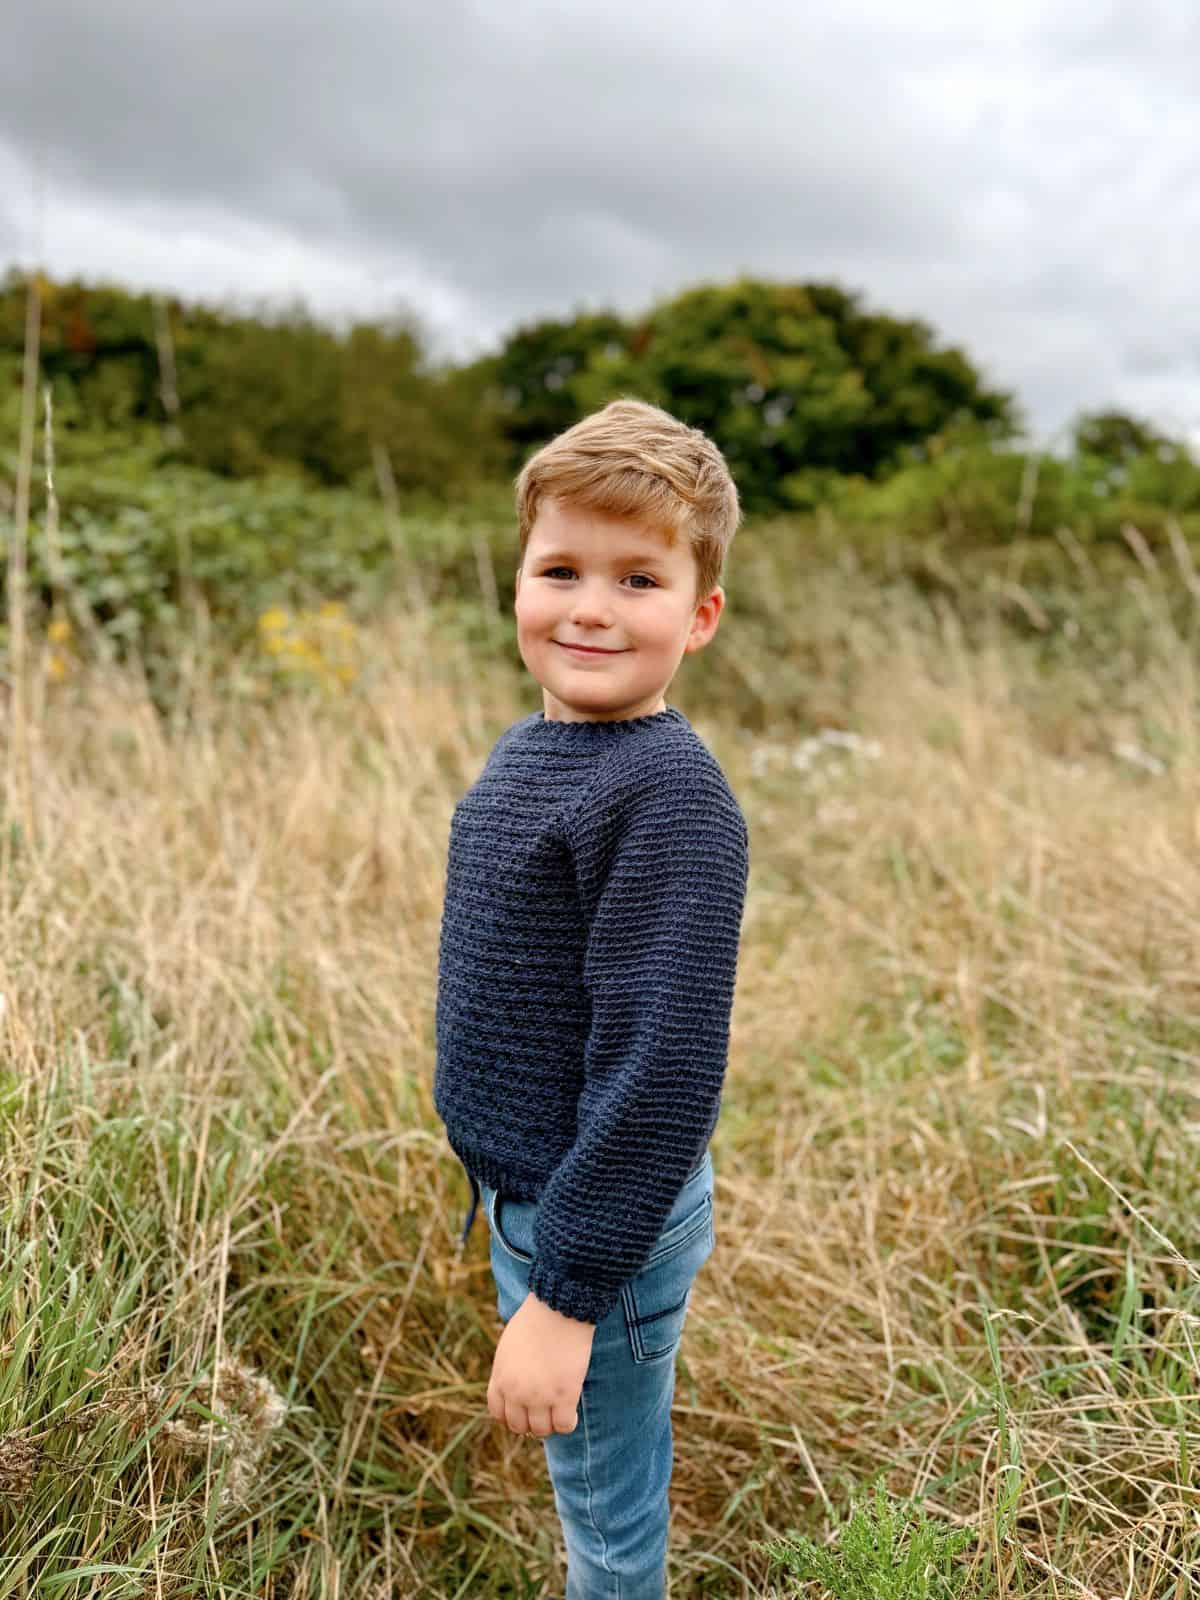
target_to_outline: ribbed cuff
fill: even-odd
[[[591,1324],[602,1322],[616,1304],[620,1293],[620,1288],[605,1290],[569,1277],[541,1259],[535,1259],[529,1271],[528,1288],[544,1304],[570,1318]]]

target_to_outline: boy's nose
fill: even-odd
[[[580,597],[570,609],[569,616],[573,622],[607,622],[611,620],[611,609],[599,595],[593,598]]]

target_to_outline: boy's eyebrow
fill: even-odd
[[[665,571],[665,563],[660,555],[638,551],[615,555],[611,558],[613,566],[630,565],[653,566]],[[569,552],[555,550],[537,556],[536,560],[540,563],[555,561],[574,562],[579,558]]]

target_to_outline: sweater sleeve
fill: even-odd
[[[563,824],[587,929],[582,981],[592,1007],[574,1141],[539,1195],[529,1289],[537,1298],[571,1318],[597,1324],[617,1302],[621,1286],[642,1269],[688,1174],[702,1155],[717,1119],[726,1064],[741,924],[748,877],[747,824],[716,760],[705,764],[681,761],[631,773],[626,789],[611,781]]]

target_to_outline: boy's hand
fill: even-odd
[[[552,1433],[571,1433],[576,1429],[579,1397],[590,1361],[595,1325],[572,1319],[542,1303],[531,1292],[507,1324],[498,1343],[487,1393],[489,1413],[515,1433],[544,1437]]]

